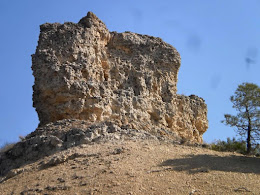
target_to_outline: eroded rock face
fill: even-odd
[[[176,94],[177,77],[181,59],[179,54],[175,48],[164,42],[160,38],[128,32],[121,33],[109,32],[104,23],[97,18],[93,13],[89,12],[87,16],[83,18],[77,23],[51,24],[47,23],[42,25],[36,53],[32,55],[32,67],[35,80],[33,98],[34,104],[40,120],[40,126],[63,119],[79,119],[94,123],[105,121],[110,121],[120,126],[126,126],[133,129],[141,129],[152,133],[170,136],[170,132],[191,141],[202,142],[202,134],[208,129],[207,108],[203,99],[193,95],[188,97]]]

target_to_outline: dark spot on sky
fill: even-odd
[[[222,78],[221,75],[222,74],[216,74],[212,76],[210,80],[210,85],[211,89],[215,89],[213,90],[217,89],[220,83]]]
[[[258,49],[255,47],[251,47],[247,49],[245,60],[247,70],[249,70],[251,67],[251,65],[256,63],[256,59],[258,54]]]
[[[201,46],[201,39],[198,35],[194,34],[193,34],[189,36],[187,40],[186,44],[189,50],[195,52],[199,51],[199,50]]]
[[[135,8],[131,10],[133,18],[133,23],[135,28],[136,28],[135,30],[141,26],[143,19],[143,12],[139,9]]]

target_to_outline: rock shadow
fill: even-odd
[[[160,166],[171,166],[173,170],[180,171],[187,171],[192,174],[200,172],[208,172],[211,170],[229,172],[247,173],[251,173],[260,174],[260,158],[255,157],[241,156],[230,155],[230,156],[222,156],[212,155],[203,154],[199,155],[189,155],[183,158],[175,159],[169,159],[163,162]]]

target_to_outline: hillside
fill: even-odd
[[[55,194],[148,194],[260,194],[260,158],[245,156],[234,153],[220,153],[202,147],[203,143],[202,135],[208,130],[207,105],[204,99],[193,94],[187,96],[177,94],[178,73],[181,63],[180,53],[171,45],[165,42],[160,38],[126,31],[122,33],[110,32],[102,21],[91,11],[77,23],[67,22],[63,24],[57,23],[46,23],[41,25],[38,44],[35,52],[32,56],[32,69],[35,80],[33,87],[33,103],[39,118],[39,124],[37,129],[6,150],[0,150],[0,194],[6,195],[15,194],[25,195],[34,194],[50,195]]]
[[[148,140],[111,141],[87,145],[85,144],[68,149],[20,167],[17,171],[11,171],[10,178],[0,184],[0,188],[1,194],[134,194],[243,194],[260,194],[260,158],[243,156],[235,153],[223,153],[217,152],[204,148],[179,145],[164,141],[150,139]]]

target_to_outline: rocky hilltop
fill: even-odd
[[[33,88],[33,101],[40,120],[40,126],[63,119],[78,119],[87,121],[93,124],[108,121],[122,127],[147,131],[155,135],[161,135],[173,138],[179,137],[192,142],[202,143],[202,134],[208,129],[207,112],[207,107],[203,99],[193,95],[188,97],[176,94],[178,73],[181,61],[180,56],[176,49],[159,38],[130,32],[119,33],[115,32],[109,32],[104,23],[90,12],[76,24],[69,22],[62,24],[56,23],[52,24],[48,23],[42,25],[36,53],[32,55],[32,68],[35,81]]]
[[[149,136],[139,136],[144,134],[139,131],[128,131],[115,127],[110,126],[107,131],[107,135],[113,135],[112,131],[119,135],[123,133],[126,139],[128,132],[134,133],[128,137],[133,140],[121,140],[116,136],[116,141],[102,142],[104,135],[99,143],[83,144],[52,154],[34,161],[28,162],[17,169],[12,169],[4,179],[2,183],[0,178],[0,195],[70,195],[143,195],[205,195],[214,194],[218,195],[225,194],[231,195],[246,194],[260,194],[260,158],[251,157],[229,152],[218,152],[204,148],[187,146],[168,143],[156,140]],[[78,134],[78,140],[80,140],[79,130],[69,133],[72,122],[76,122],[80,129],[79,121],[71,121],[65,120],[62,122],[52,123],[41,131],[49,132],[62,125],[62,132],[68,136],[67,142],[65,141],[64,146],[73,140],[73,135]],[[53,136],[49,151],[52,151],[56,144],[61,146],[63,143],[57,143]],[[44,146],[47,147],[48,140],[46,140],[45,145],[39,145],[40,152],[45,151]],[[57,136],[61,135],[57,128],[56,132]],[[96,129],[104,128],[103,124]],[[90,127],[87,132],[91,131]]]
[[[165,194],[231,194],[244,193],[259,194],[259,158],[247,157],[231,153],[221,153],[199,147],[202,142],[202,135],[208,128],[207,113],[207,107],[203,99],[193,95],[189,97],[177,94],[177,80],[180,63],[180,56],[176,49],[159,38],[128,32],[121,33],[109,32],[104,23],[97,18],[93,13],[89,12],[87,16],[83,18],[77,23],[52,24],[48,23],[41,25],[41,31],[36,52],[32,56],[32,66],[35,83],[33,87],[33,101],[40,120],[39,127],[19,142],[4,150],[0,149],[0,194],[63,194]],[[181,143],[192,144],[192,147],[179,144]]]
[[[86,17],[82,18],[78,23],[51,24],[47,23],[42,25],[36,53],[32,55],[32,66],[35,83],[33,87],[33,102],[39,117],[40,123],[38,128],[8,150],[0,153],[0,183],[22,172],[20,168],[49,156],[63,152],[77,146],[108,142],[115,143],[130,140],[135,141],[152,140],[179,143],[183,142],[196,143],[202,143],[202,134],[206,131],[208,126],[206,105],[203,99],[193,95],[188,97],[176,94],[177,77],[180,64],[180,56],[176,49],[159,38],[128,32],[121,33],[109,32],[104,23],[97,18],[93,13],[89,12]],[[42,168],[55,165],[67,161],[70,157],[62,156],[38,167]]]

